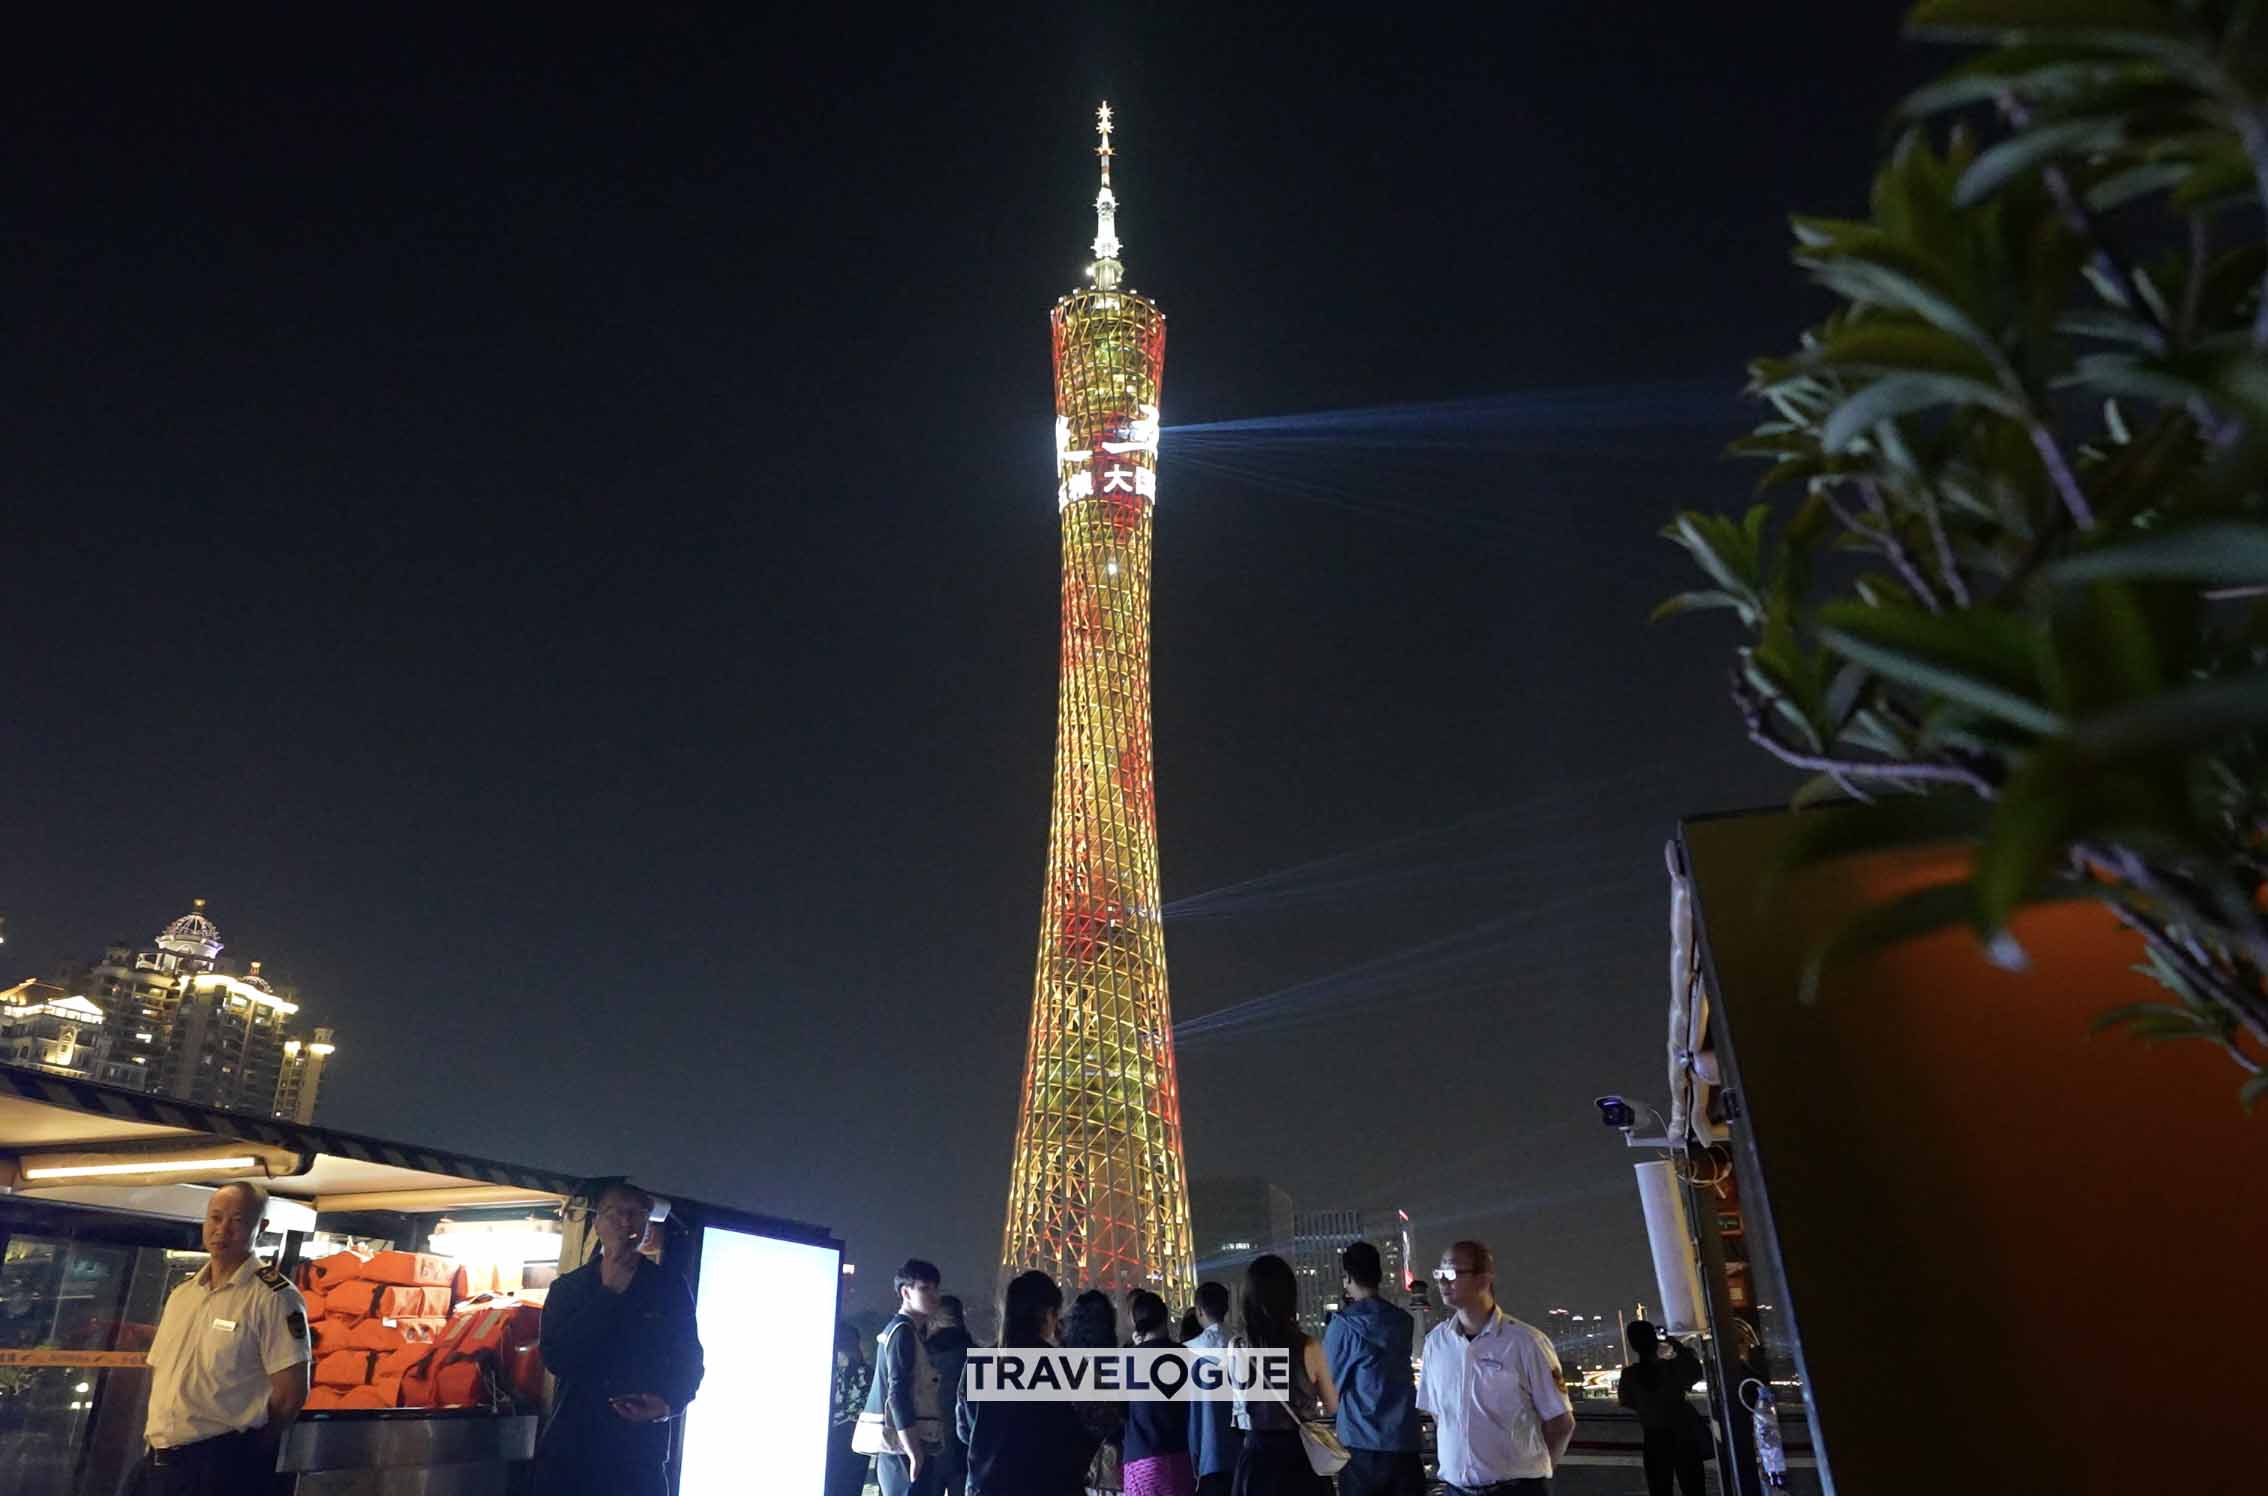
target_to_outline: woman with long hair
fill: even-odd
[[[872,1370],[863,1353],[863,1336],[846,1320],[838,1321],[835,1346],[833,1388],[825,1490],[827,1496],[860,1496],[872,1460],[850,1449],[858,1418],[866,1403]]]
[[[1087,1432],[1099,1440],[1084,1483],[1087,1496],[1118,1496],[1123,1489],[1122,1446],[1127,1404],[1119,1401],[1096,1400],[1077,1404]],[[1096,1349],[1115,1349],[1118,1345],[1116,1310],[1108,1294],[1092,1289],[1080,1293],[1064,1323],[1063,1346]]]
[[[1195,1496],[1196,1482],[1189,1451],[1190,1406],[1179,1402],[1133,1399],[1127,1403],[1123,1451],[1123,1477],[1126,1496]],[[1163,1299],[1151,1291],[1136,1289],[1127,1296],[1133,1331],[1132,1346],[1175,1348],[1180,1343],[1169,1334],[1171,1312]]]
[[[965,1381],[956,1408],[957,1427],[968,1451],[968,1496],[1083,1496],[1085,1476],[1098,1442],[1089,1435],[1075,1406],[1063,1402],[971,1401],[965,1396]],[[1057,1344],[1063,1300],[1061,1290],[1046,1273],[1034,1270],[1019,1275],[1006,1285],[1000,1307],[1000,1349],[1044,1349]]]
[[[1236,1423],[1245,1433],[1233,1483],[1234,1496],[1332,1496],[1333,1481],[1313,1471],[1299,1430],[1302,1422],[1335,1415],[1338,1401],[1321,1344],[1304,1333],[1297,1321],[1298,1287],[1292,1268],[1279,1256],[1266,1253],[1249,1264],[1240,1301],[1240,1326],[1232,1345],[1290,1352],[1291,1394],[1289,1402],[1240,1399],[1236,1405]]]

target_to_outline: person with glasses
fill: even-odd
[[[657,1204],[653,1196],[623,1181],[614,1181],[601,1190],[591,1217],[601,1248],[597,1258],[558,1278],[545,1297],[540,1344],[544,1365],[560,1384],[537,1452],[537,1496],[661,1496],[668,1491],[669,1421],[683,1412],[700,1387],[706,1365],[687,1282],[640,1254]]]
[[[1575,1423],[1559,1361],[1542,1332],[1502,1312],[1494,1296],[1495,1263],[1488,1246],[1468,1239],[1446,1249],[1433,1276],[1452,1315],[1425,1337],[1416,1406],[1436,1421],[1439,1473],[1450,1496],[1505,1496],[1549,1492],[1555,1462],[1565,1455]]]

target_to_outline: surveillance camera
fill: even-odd
[[[1633,1107],[1618,1095],[1610,1095],[1595,1098],[1595,1104],[1600,1110],[1604,1124],[1610,1127],[1628,1129],[1636,1124],[1636,1113]]]

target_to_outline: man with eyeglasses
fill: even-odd
[[[1445,1251],[1433,1276],[1452,1315],[1428,1334],[1423,1350],[1416,1404],[1436,1421],[1439,1472],[1451,1496],[1510,1496],[1514,1493],[1549,1493],[1555,1461],[1565,1455],[1575,1423],[1559,1362],[1547,1338],[1537,1329],[1503,1313],[1493,1294],[1495,1261],[1484,1243],[1460,1240]]]
[[[593,1220],[601,1251],[596,1259],[558,1278],[545,1299],[540,1346],[545,1366],[560,1385],[538,1449],[536,1490],[541,1496],[662,1496],[668,1489],[669,1420],[683,1412],[701,1384],[705,1365],[690,1291],[683,1279],[640,1255],[656,1204],[653,1195],[618,1180],[605,1186],[594,1205]]]

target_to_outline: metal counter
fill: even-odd
[[[533,1458],[538,1421],[533,1415],[406,1411],[326,1413],[309,1414],[294,1424],[285,1439],[278,1468],[295,1476],[298,1496],[506,1496],[515,1468]]]

